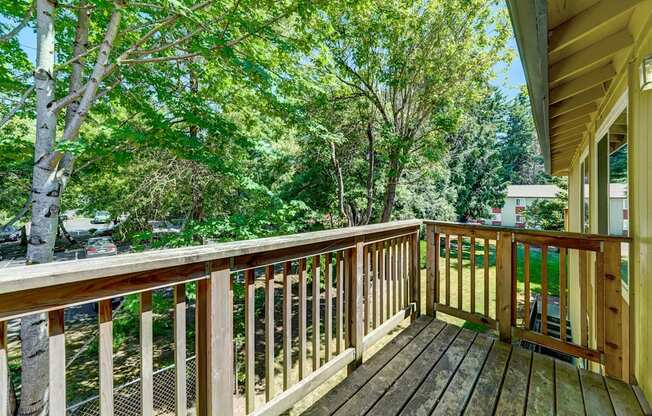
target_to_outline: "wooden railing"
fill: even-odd
[[[628,238],[560,232],[547,232],[467,224],[426,221],[427,259],[426,310],[430,315],[440,312],[497,330],[502,341],[509,342],[516,338],[575,357],[602,364],[607,375],[629,381],[631,369],[629,305],[634,295],[631,291],[623,298],[621,275],[621,245],[629,242]],[[578,309],[578,328],[574,328],[572,337],[568,327],[571,308]],[[569,305],[570,290],[578,290],[578,305]],[[570,279],[571,255],[577,263],[572,266],[579,272],[571,276],[580,281]],[[451,275],[451,261],[455,262],[455,276]],[[559,309],[558,316],[550,310],[553,306]],[[468,256],[468,268],[464,263]]]
[[[392,223],[213,245],[8,269],[0,277],[0,410],[6,409],[8,398],[7,321],[41,312],[47,314],[49,343],[49,411],[51,415],[66,415],[66,349],[64,325],[64,308],[91,302],[98,302],[99,390],[101,415],[114,414],[113,324],[112,299],[137,292],[140,297],[140,408],[142,415],[153,414],[153,336],[152,291],[172,287],[173,297],[176,415],[183,415],[187,412],[186,339],[187,285],[196,285],[196,316],[197,414],[233,415],[234,397],[240,396],[234,385],[234,362],[244,363],[244,400],[247,414],[280,414],[342,368],[355,369],[362,361],[365,351],[407,317],[418,315],[420,290],[418,233],[422,221],[404,221]],[[264,375],[257,378],[256,370],[256,339],[264,337]],[[234,310],[244,310],[244,334],[235,334]],[[263,313],[256,311],[256,290],[264,292]],[[235,335],[244,336],[244,349],[234,348]],[[280,360],[276,357],[275,335],[281,335]],[[242,284],[242,296],[234,297],[234,288]],[[275,374],[274,367],[278,360],[283,374]],[[264,321],[262,334],[256,332],[256,325]],[[282,321],[282,335],[277,333],[277,321]],[[280,320],[275,315],[277,304],[282,311]],[[299,322],[295,337],[292,322]]]

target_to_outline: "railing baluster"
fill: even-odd
[[[371,315],[370,311],[371,301],[369,297],[370,273],[369,250],[369,246],[365,246],[363,256],[363,268],[364,272],[363,281],[364,314],[364,332],[365,336],[369,331],[369,328],[371,320]]]
[[[292,353],[292,287],[290,274],[291,270],[291,262],[284,262],[283,271],[283,358],[283,387],[286,391],[291,385]]]
[[[567,337],[567,314],[566,310],[567,306],[566,281],[566,264],[567,248],[560,248],[559,261],[559,272],[560,310],[560,339],[566,343]]]
[[[332,253],[325,254],[325,265],[326,269],[325,278],[325,347],[325,362],[329,362],[332,357],[332,284],[333,273],[332,262]]]
[[[377,243],[378,275],[377,281],[379,288],[379,320],[381,325],[385,320],[385,311],[386,301],[385,303],[386,291],[384,277],[385,271],[384,242],[379,242],[381,243]]]
[[[542,333],[546,336],[548,332],[547,323],[548,299],[548,287],[547,264],[547,258],[548,246],[544,244],[541,247],[541,288],[542,296],[541,313]]]
[[[338,355],[344,350],[343,343],[344,332],[343,331],[343,311],[344,283],[343,262],[341,250],[336,253],[336,277],[337,283],[336,290],[337,292],[336,301],[336,351]]]
[[[100,300],[98,308],[99,326],[99,360],[100,374],[99,378],[100,390],[100,416],[111,416],[114,414],[113,397],[113,335],[112,308],[111,299]]]
[[[186,299],[185,284],[179,284],[174,287],[174,336],[175,358],[175,404],[177,416],[187,416],[187,392],[186,369]]]
[[[605,320],[604,308],[599,306],[605,300],[605,256],[604,251],[596,252],[595,271],[595,286],[596,300],[595,304],[596,326],[596,347],[598,351],[604,351],[605,345]]]
[[[450,255],[450,234],[446,234],[445,241],[445,304],[450,307],[450,270],[451,266]]]
[[[588,278],[588,258],[587,260],[588,253],[582,249],[579,253],[579,271],[580,293],[580,341],[582,346],[586,348],[588,347],[588,318],[587,314],[588,294],[587,282]]]
[[[398,292],[397,301],[397,311],[402,309],[403,303],[403,255],[402,251],[403,247],[403,243],[402,238],[396,240],[396,254],[397,262],[396,260],[397,274],[397,283],[398,287],[397,294]]]
[[[484,280],[484,315],[488,317],[490,316],[489,313],[489,240],[484,238],[484,253],[483,258]]]
[[[461,312],[463,309],[463,259],[462,255],[463,249],[463,237],[461,234],[457,236],[457,266],[458,288],[457,293],[458,303],[458,308]]]
[[[151,416],[153,412],[153,332],[152,295],[152,291],[148,291],[140,293],[140,360],[141,382],[141,410],[143,416]]]
[[[245,287],[244,311],[245,317],[245,402],[246,412],[251,414],[255,409],[255,314],[255,269],[250,269],[245,271],[245,279],[244,283]]]
[[[475,268],[476,264],[475,253],[475,238],[473,235],[470,239],[470,310],[473,315],[476,311],[476,304],[475,306],[476,298],[476,283],[475,272],[476,272]]]
[[[380,306],[379,297],[379,282],[380,284],[378,273],[378,244],[376,243],[372,245],[372,260],[373,280],[372,278],[373,286],[373,329],[377,328],[379,324],[379,310]]]
[[[606,375],[626,381],[630,381],[629,366],[631,358],[628,342],[630,342],[628,333],[629,325],[623,320],[627,319],[626,302],[622,296],[621,265],[621,243],[607,240],[604,244],[603,253],[605,258],[604,267],[605,284],[604,297],[596,302],[596,310],[604,310],[605,316],[605,371]],[[650,323],[641,323],[649,327]]]
[[[54,416],[66,416],[66,363],[65,342],[64,319],[64,308],[48,312],[49,361],[49,415]],[[3,350],[2,341],[3,334],[0,333],[0,350]],[[6,395],[6,388],[1,381],[0,384]],[[1,407],[0,411],[4,414],[6,407]],[[1,375],[3,370],[0,370]],[[1,328],[0,332],[3,332]]]
[[[9,416],[9,399],[8,395],[9,391],[9,376],[7,346],[7,321],[0,321],[0,416]]]
[[[501,341],[506,342],[511,342],[512,304],[512,298],[511,294],[512,288],[512,245],[512,234],[508,232],[499,232],[496,248],[496,319],[498,322],[499,336]]]
[[[274,397],[274,332],[275,328],[274,321],[274,288],[275,284],[274,275],[274,265],[267,265],[265,273],[265,397],[267,402]]]
[[[320,267],[320,255],[312,256],[312,365],[313,371],[319,369],[320,365],[321,352],[320,343],[320,274],[321,276]]]
[[[523,264],[524,272],[524,316],[523,320],[525,329],[529,328],[530,322],[530,245],[526,243],[524,245],[524,266]]]
[[[364,256],[363,241],[356,239],[356,243],[355,247],[347,251],[347,258],[349,259],[350,287],[350,294],[349,299],[350,305],[349,309],[350,313],[348,319],[348,330],[349,346],[355,348],[355,359],[348,366],[348,372],[349,374],[363,363],[363,301],[362,292]]]
[[[299,276],[299,315],[298,319],[299,331],[299,380],[303,380],[307,373],[307,353],[306,349],[307,337],[307,287],[306,264],[306,259],[300,259],[298,272]]]
[[[397,243],[396,239],[390,240],[391,250],[391,256],[392,278],[393,291],[392,306],[392,316],[397,313],[398,309],[399,286],[398,283],[398,268],[397,266],[398,262]]]
[[[416,311],[411,316],[411,320],[414,321],[421,313],[421,288],[420,265],[420,249],[419,234],[418,230],[413,234],[411,235],[410,242],[410,255],[411,257],[410,262],[411,288],[410,292],[411,302],[416,303]]]
[[[393,306],[393,290],[392,284],[393,276],[392,257],[392,253],[391,242],[387,240],[385,251],[385,260],[386,282],[387,289],[386,292],[387,296],[386,303],[386,318],[388,319],[392,316]]]
[[[409,303],[409,241],[410,241],[408,237],[403,237],[403,245],[402,243],[403,251],[403,273],[404,295],[403,306],[406,307]]]

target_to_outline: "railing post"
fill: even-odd
[[[625,345],[628,335],[629,323],[623,320],[626,318],[625,303],[621,291],[621,278],[620,267],[621,261],[620,242],[606,241],[604,245],[604,300],[600,299],[597,304],[599,308],[603,302],[605,330],[604,338],[605,342],[605,371],[608,376],[629,382],[629,366],[628,361],[629,345]]]
[[[354,247],[348,251],[349,259],[349,269],[350,277],[349,282],[350,288],[348,300],[349,302],[348,327],[349,347],[355,348],[355,360],[347,366],[349,374],[362,364],[363,356],[363,340],[364,330],[363,325],[364,321],[363,310],[363,289],[364,257],[364,243],[362,238],[356,238]]]
[[[499,232],[496,244],[496,318],[498,322],[498,328],[500,340],[504,342],[511,342],[511,329],[512,315],[511,311],[512,293],[512,257],[513,253],[512,248],[512,234],[509,232]]]
[[[435,227],[431,224],[426,224],[426,241],[427,261],[426,268],[427,272],[426,289],[426,314],[435,317],[436,315],[435,303],[437,287],[436,286],[436,273],[438,273],[438,251],[436,248],[438,236],[435,232]]]
[[[418,228],[411,237],[411,277],[412,275],[411,284],[411,302],[415,302],[416,309],[412,315],[413,319],[421,314],[421,288],[420,265],[420,256],[419,233]]]
[[[215,414],[228,415],[233,415],[233,363],[232,292],[230,271],[227,259],[206,264],[209,278],[198,281],[197,286],[196,318],[197,332],[196,348],[197,352],[197,406],[198,414],[202,416]]]

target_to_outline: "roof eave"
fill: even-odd
[[[543,158],[546,172],[551,174],[551,161],[549,131],[548,66],[548,43],[547,4],[546,0],[506,0],[528,88],[535,124]]]

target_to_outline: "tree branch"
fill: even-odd
[[[31,20],[35,7],[33,1],[27,12],[21,21],[16,27],[6,34],[0,36],[0,43],[6,42],[12,38],[26,26]]]
[[[0,127],[4,126],[24,105],[26,101],[29,96],[34,90],[36,86],[32,85],[23,93],[20,99],[17,104],[13,107],[11,111],[4,116],[0,122]]]

